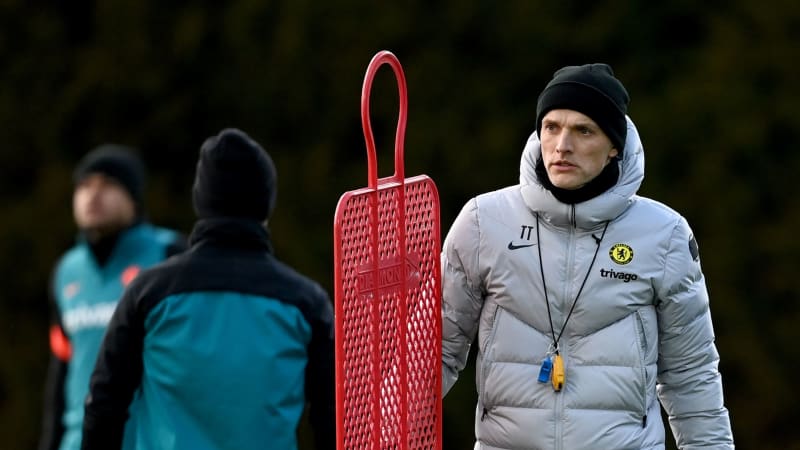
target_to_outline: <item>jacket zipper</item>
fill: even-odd
[[[562,299],[568,299],[572,298],[571,285],[569,282],[573,277],[571,268],[573,267],[575,255],[574,248],[574,244],[577,229],[575,217],[575,205],[571,205],[571,216],[570,221],[572,225],[569,234],[567,244],[568,254],[566,262],[567,268]],[[563,427],[564,401],[564,392],[556,393],[556,428],[555,432],[556,440],[556,450],[563,450]],[[569,337],[564,335],[563,346],[559,345],[559,352],[564,360],[568,359],[565,351]],[[568,373],[565,379],[565,383],[569,383]]]
[[[577,230],[576,209],[575,205],[573,203],[570,208],[570,222],[573,229],[573,230]]]
[[[579,297],[590,275],[599,250],[601,242],[608,228],[609,222],[605,223],[602,234],[599,238],[592,235],[597,245],[586,273],[567,313],[563,314],[564,308],[562,308],[562,320],[561,329],[556,337],[553,317],[551,313],[550,302],[548,298],[542,256],[542,248],[538,214],[536,214],[536,230],[537,238],[539,242],[538,251],[543,288],[555,353],[566,360],[565,355],[558,343],[566,330],[567,322],[575,308]],[[567,306],[565,299],[573,298],[570,294],[571,289],[572,269],[575,262],[575,242],[577,234],[577,223],[575,211],[575,205],[570,205],[570,221],[572,226],[569,228],[566,249],[567,256],[565,266],[565,275],[563,285],[561,302],[562,306]],[[564,394],[556,396],[554,414],[555,420],[554,427],[555,449],[559,450],[563,448],[563,436]],[[569,347],[565,343],[570,340],[566,336],[564,348]],[[568,375],[564,381],[568,383]]]

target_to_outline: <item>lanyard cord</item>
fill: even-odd
[[[579,297],[587,281],[599,250],[601,242],[607,230],[609,222],[606,222],[600,238],[597,238],[593,235],[597,245],[590,265],[577,294],[557,336],[555,334],[545,279],[542,259],[541,242],[539,228],[539,216],[537,212],[536,217],[536,229],[538,254],[539,258],[542,282],[547,309],[548,317],[551,329],[551,333],[555,350],[555,354],[559,355],[558,343],[575,308]]]

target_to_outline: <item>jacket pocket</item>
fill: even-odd
[[[638,369],[640,376],[641,391],[640,392],[642,427],[646,427],[647,417],[647,400],[648,396],[647,363],[646,358],[648,346],[648,342],[644,319],[640,310],[636,310],[634,314],[635,330],[635,335],[637,340],[638,354]]]
[[[481,356],[480,365],[478,369],[478,400],[482,409],[481,416],[482,421],[493,406],[487,401],[486,384],[486,379],[490,368],[494,361],[492,348],[495,341],[498,327],[498,322],[502,313],[502,308],[497,306],[492,315],[489,323],[490,329],[489,335],[485,342],[484,346],[480,350]]]

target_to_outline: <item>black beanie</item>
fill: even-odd
[[[97,147],[84,156],[78,164],[73,174],[73,180],[76,185],[88,176],[94,173],[99,173],[115,179],[125,188],[133,200],[139,213],[141,213],[143,202],[145,178],[145,171],[143,163],[136,154],[134,149],[116,144],[104,144]]]
[[[272,160],[265,150],[245,133],[237,129],[228,128],[205,140],[201,147],[193,188],[193,205],[198,218],[223,217],[236,217],[249,218],[261,221],[266,220],[270,216],[275,204],[277,173]]]
[[[612,68],[606,64],[598,63],[579,66],[567,66],[556,71],[553,78],[547,85],[538,98],[536,124],[537,134],[541,137],[542,118],[552,109],[568,109],[580,112],[591,118],[606,133],[613,145],[621,155],[624,148],[627,131],[626,115],[629,102],[629,95],[622,84],[614,75]]]

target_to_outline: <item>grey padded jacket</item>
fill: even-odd
[[[574,205],[561,203],[538,182],[533,167],[542,150],[534,132],[522,154],[520,184],[478,196],[465,204],[446,237],[442,254],[443,300],[443,394],[447,393],[466,364],[471,342],[478,336],[477,377],[476,449],[601,450],[663,449],[665,437],[660,405],[664,407],[680,449],[730,449],[734,447],[728,412],[723,403],[723,393],[706,288],[695,240],[685,219],[664,204],[636,195],[644,176],[644,151],[635,125],[628,119],[627,138],[617,184],[597,197]],[[554,346],[542,281],[544,277],[555,335],[559,333],[585,278],[585,284],[558,344],[566,375],[564,388],[556,393],[550,383],[536,382],[542,361]]]

